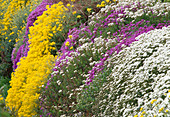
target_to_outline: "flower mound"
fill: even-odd
[[[155,116],[153,115],[164,116],[162,115],[170,116],[170,113],[168,113],[170,106],[170,95],[169,91],[170,85],[170,72],[169,67],[170,59],[169,61],[170,49],[170,26],[162,29],[156,29],[144,34],[139,35],[136,39],[140,41],[133,42],[130,47],[128,47],[123,50],[117,55],[110,58],[108,62],[112,68],[112,72],[107,78],[107,82],[103,84],[97,98],[96,104],[99,104],[93,109],[97,112],[97,116],[138,116]]]

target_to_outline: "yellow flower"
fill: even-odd
[[[46,5],[46,9],[49,9],[49,5]]]
[[[5,33],[7,32],[3,33],[1,34],[3,35],[7,34]]]
[[[159,108],[159,114],[164,108],[163,106],[160,110]]]
[[[111,0],[106,0],[107,3],[111,2],[109,1]]]
[[[156,115],[153,116],[156,117]]]
[[[167,91],[170,92],[170,90]]]
[[[72,15],[76,14],[76,11],[75,11],[71,13],[74,14]]]
[[[53,43],[50,43],[50,45],[55,45],[55,42],[51,42]]]
[[[56,30],[56,26],[55,25],[52,29],[54,32]]]
[[[7,39],[8,39],[8,37],[4,38]]]
[[[141,112],[143,109],[143,107],[141,107],[140,110]]]
[[[74,5],[70,6],[73,7],[74,7]]]
[[[97,4],[96,8],[97,7],[101,7],[101,5]]]
[[[18,38],[14,40],[17,42],[20,40]]]
[[[81,18],[81,15],[78,15],[77,18]]]
[[[14,34],[14,32],[11,32],[10,35]]]
[[[49,33],[49,36],[53,37],[53,34],[51,33]]]
[[[145,112],[144,110],[141,114],[143,114],[141,115],[145,114]]]
[[[3,99],[2,95],[0,95],[0,101],[4,100]]]
[[[3,99],[3,97],[0,97],[0,101],[4,100]]]
[[[70,38],[68,39],[72,39],[73,36],[71,35],[67,36]]]
[[[101,5],[105,5],[105,1],[103,1],[102,0]]]
[[[69,46],[69,42],[67,41],[65,44],[65,46],[69,47],[67,46]]]
[[[67,6],[70,7],[71,6],[68,2]]]
[[[105,4],[105,1],[102,1],[101,4]]]
[[[92,9],[91,8],[87,8],[87,10],[89,13]]]
[[[151,105],[152,104],[156,101],[158,100],[154,99],[151,101]]]
[[[75,2],[75,0],[70,0],[73,2]]]
[[[11,42],[11,39],[8,41]]]
[[[168,112],[168,110],[165,110],[165,112]]]
[[[62,17],[63,19],[67,17],[65,16]]]
[[[70,48],[72,51],[73,47],[73,46],[71,46]]]
[[[133,116],[136,117],[138,117],[138,115]]]
[[[31,12],[33,10],[31,9],[28,11]]]

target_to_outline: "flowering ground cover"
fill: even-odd
[[[3,11],[0,15],[0,19],[2,22],[0,30],[0,59],[1,57],[0,66],[0,114],[4,116],[33,117],[31,116],[50,117],[80,116],[85,117],[103,117],[107,116],[114,117],[166,117],[170,116],[170,74],[169,63],[170,49],[169,45],[170,35],[170,1],[136,0],[126,0],[86,1],[72,0],[68,1],[46,0],[23,0],[18,1],[14,0],[9,1],[1,0],[2,10]]]

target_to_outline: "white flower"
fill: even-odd
[[[63,91],[61,90],[57,91],[60,93]]]
[[[110,33],[112,32],[107,32],[108,35],[112,34]]]
[[[61,84],[60,80],[58,80],[57,83],[59,86]]]

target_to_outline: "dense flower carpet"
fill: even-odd
[[[54,0],[0,0],[0,93],[0,117],[170,117],[170,0],[164,0],[95,0],[94,1],[88,0],[64,0],[60,1]]]

